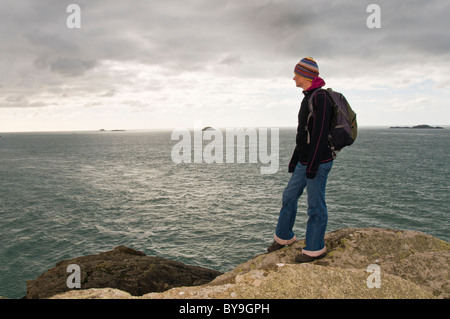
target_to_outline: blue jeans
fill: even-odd
[[[318,171],[315,178],[311,179],[306,179],[306,165],[298,163],[283,194],[282,205],[280,212],[275,234],[275,240],[281,244],[290,244],[296,240],[293,230],[294,223],[296,217],[298,200],[302,194],[305,187],[307,188],[307,201],[308,207],[307,211],[308,217],[305,242],[304,253],[311,255],[319,254],[325,251],[325,244],[324,240],[328,219],[328,214],[325,199],[325,193],[327,178],[333,164],[333,160],[319,165]]]

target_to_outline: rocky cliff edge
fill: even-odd
[[[201,298],[221,299],[228,298],[252,299],[295,298],[350,298],[354,299],[377,298],[383,299],[404,298],[450,298],[450,243],[420,232],[374,228],[346,228],[327,233],[325,237],[328,253],[325,258],[306,264],[296,264],[293,257],[300,252],[304,244],[303,240],[277,251],[259,255],[223,274],[200,267],[196,267],[173,273],[166,267],[166,275],[164,279],[154,281],[159,276],[148,272],[142,278],[142,271],[132,265],[137,261],[117,264],[112,260],[101,264],[94,262],[91,266],[97,270],[95,277],[105,277],[114,272],[114,278],[136,278],[127,282],[131,288],[127,291],[118,282],[96,287],[87,285],[90,279],[82,276],[82,288],[60,293],[51,293],[40,281],[47,275],[48,282],[64,282],[68,275],[64,266],[77,260],[66,261],[59,264],[65,270],[57,275],[55,268],[35,280],[28,283],[28,298],[83,299],[99,299],[144,298],[154,299]],[[135,286],[142,281],[157,288],[150,291],[143,289],[137,291]],[[130,256],[148,257],[129,248],[121,246],[118,250],[128,252]],[[116,261],[128,258],[122,254]],[[183,282],[183,277],[187,277],[187,284]],[[172,262],[183,269],[179,263]]]

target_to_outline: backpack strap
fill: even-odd
[[[331,88],[325,89],[319,88],[313,92],[309,98],[308,103],[309,114],[308,115],[307,121],[305,126],[305,130],[307,134],[307,144],[310,144],[310,133],[308,129],[308,124],[310,119],[313,115],[314,111],[313,108],[312,99],[315,94],[320,90],[323,90],[334,104],[335,104],[334,100],[331,95],[332,90]],[[336,150],[332,143],[331,142],[331,137],[329,134],[328,139],[329,146],[331,150],[333,159],[336,159],[337,155],[337,153],[341,150]]]
[[[306,133],[307,131],[307,144],[310,144],[310,139],[311,139],[309,130],[308,129],[308,124],[310,119],[313,115],[314,112],[312,100],[314,95],[320,90],[324,90],[320,88],[319,88],[312,93],[308,100],[308,106],[309,112],[306,123],[305,128]]]

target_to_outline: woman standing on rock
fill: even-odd
[[[296,139],[296,146],[289,165],[289,172],[293,174],[283,194],[282,203],[273,243],[267,250],[271,252],[296,242],[293,228],[297,212],[298,199],[302,194],[305,187],[307,188],[308,217],[306,233],[306,244],[301,253],[294,258],[299,263],[308,262],[324,257],[327,253],[324,240],[328,217],[325,195],[326,182],[333,163],[333,155],[328,143],[329,130],[333,111],[331,102],[325,91],[320,89],[326,84],[319,76],[319,70],[316,61],[309,57],[303,59],[295,66],[293,79],[298,87],[302,88],[304,96],[298,116],[298,125]],[[313,116],[308,120],[309,112],[308,101],[312,95]]]

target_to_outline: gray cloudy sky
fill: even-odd
[[[31,131],[168,128],[194,126],[194,121],[217,127],[294,127],[302,94],[292,80],[294,66],[304,56],[313,56],[319,64],[320,72],[328,86],[344,93],[358,114],[358,121],[361,126],[380,125],[450,124],[450,49],[449,28],[450,2],[427,0],[314,1],[248,0],[112,1],[0,0],[0,131]],[[72,2],[81,7],[81,29],[69,29],[65,23],[70,14],[65,11]],[[381,29],[370,29],[367,25],[367,6],[373,2],[381,8]]]

